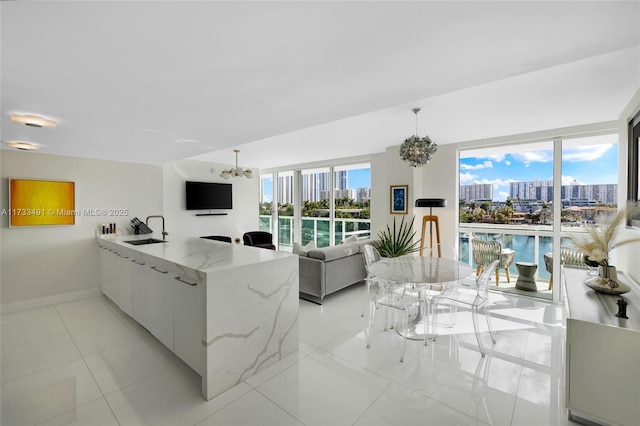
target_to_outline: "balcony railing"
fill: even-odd
[[[315,242],[316,247],[325,247],[330,245],[330,218],[302,217],[302,245],[306,244],[311,241]],[[352,235],[354,235],[361,239],[370,237],[370,219],[358,219],[334,218],[335,232],[335,239],[334,244],[336,244]],[[289,216],[280,216],[278,219],[278,242],[279,250],[287,251],[292,248],[294,240],[294,218]],[[260,229],[272,233],[274,232],[271,215],[260,215]]]
[[[460,224],[459,229],[459,260],[467,262],[475,268],[476,265],[471,256],[471,238],[479,238],[499,241],[504,249],[511,249],[515,251],[515,258],[509,269],[511,275],[517,278],[516,262],[528,262],[537,264],[536,280],[549,281],[550,276],[544,265],[544,254],[552,251],[553,233],[548,226],[527,226],[491,225],[490,229],[487,225],[476,224]]]

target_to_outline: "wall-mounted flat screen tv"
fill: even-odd
[[[223,183],[203,182],[186,181],[186,209],[191,210],[232,209],[232,184]]]
[[[75,182],[28,179],[9,179],[9,227],[45,226],[56,225],[75,225]]]

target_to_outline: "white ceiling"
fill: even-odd
[[[616,119],[640,84],[640,1],[494,2],[475,1],[383,2],[269,2],[159,1],[125,2],[32,1],[0,3],[1,25],[1,116],[0,139],[25,140],[43,145],[42,153],[156,164],[187,157],[220,163],[234,163],[233,148],[241,148],[240,165],[265,168],[374,153],[397,144],[415,132],[414,106],[421,106],[419,132],[442,144]],[[59,121],[56,129],[35,129],[10,123],[10,113],[39,114]]]

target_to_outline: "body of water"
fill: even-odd
[[[538,264],[538,277],[542,280],[548,280],[551,276],[546,270],[543,257],[545,253],[552,252],[553,237],[539,237],[539,251],[538,259],[535,259],[535,246],[536,240],[534,236],[505,234],[480,234],[476,233],[475,237],[491,240],[495,240],[500,242],[503,248],[508,248],[515,251],[515,258],[509,269],[511,274],[517,274],[516,262],[529,262]],[[469,262],[470,243],[468,237],[461,234],[459,241],[459,259],[465,262]],[[473,263],[474,269],[477,265]]]

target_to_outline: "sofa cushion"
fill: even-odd
[[[339,245],[309,250],[307,254],[308,257],[318,259],[318,260],[329,261],[348,256],[356,254],[360,252],[360,247],[356,244],[347,243]]]
[[[312,240],[304,246],[303,247],[301,243],[295,242],[293,244],[293,248],[292,250],[293,254],[297,254],[300,256],[307,256],[309,251],[316,248],[315,244]]]
[[[340,242],[339,244],[350,243],[354,243],[358,241],[358,238],[354,235],[352,235],[348,237]]]

